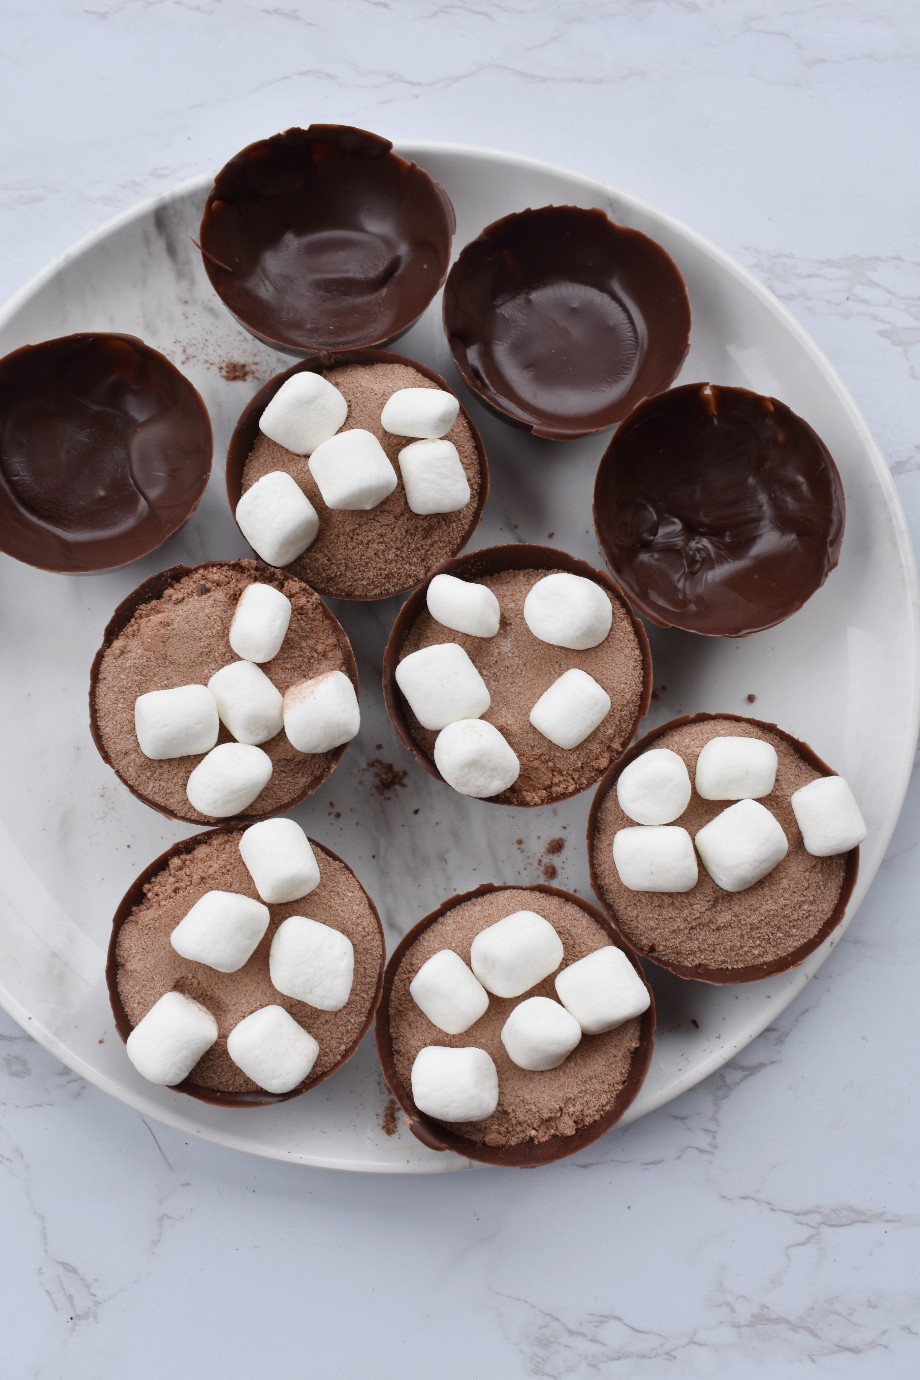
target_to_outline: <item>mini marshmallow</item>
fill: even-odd
[[[471,944],[471,965],[473,972],[488,992],[500,997],[517,997],[544,979],[558,967],[564,957],[562,941],[551,923],[534,911],[522,910],[510,914],[477,934]]]
[[[446,1033],[453,1035],[461,1034],[471,1027],[487,1010],[489,1002],[488,994],[462,958],[452,950],[444,949],[434,954],[423,964],[410,984],[409,990],[416,1004],[433,1024]]]
[[[334,928],[302,916],[290,916],[281,923],[272,940],[269,959],[270,979],[279,992],[324,1011],[339,1011],[345,1006],[351,993],[354,969],[354,948],[349,938]]]
[[[230,625],[229,636],[230,646],[239,658],[255,663],[264,663],[273,659],[281,648],[289,626],[292,612],[290,600],[280,591],[268,584],[252,583],[246,587],[240,597]]]
[[[126,1043],[128,1057],[139,1073],[149,1081],[166,1086],[175,1086],[185,1080],[203,1055],[217,1041],[218,1025],[213,1015],[201,1004],[175,991],[169,991],[161,997],[129,1034]]]
[[[691,799],[692,787],[686,763],[678,754],[667,748],[653,748],[639,755],[620,773],[616,788],[619,805],[627,816],[642,825],[658,825],[669,824],[683,813]]]
[[[780,824],[768,809],[754,800],[744,799],[725,809],[696,834],[695,843],[705,869],[719,887],[730,892],[739,892],[747,889],[768,874],[785,856],[788,850],[788,842]]]
[[[190,775],[186,789],[187,797],[193,808],[206,815],[218,818],[227,818],[237,814],[253,802],[268,783],[273,769],[271,760],[263,750],[256,746],[237,743],[219,744],[201,760]]]
[[[170,934],[170,942],[174,950],[182,957],[225,973],[236,972],[249,960],[268,929],[270,914],[267,906],[246,895],[220,890],[213,890],[205,893],[191,908]]]
[[[283,701],[283,716],[285,731],[289,740],[296,749],[305,753],[324,753],[348,742],[358,734],[360,726],[360,710],[354,685],[345,673],[339,670],[325,673],[290,687],[285,693]]]
[[[645,1012],[650,1004],[650,995],[644,983],[623,951],[612,945],[607,945],[562,969],[555,979],[556,992],[563,1005],[576,1020],[585,1034],[593,1035],[605,1033]]]
[[[448,440],[419,440],[399,451],[398,460],[409,509],[417,515],[426,515],[455,512],[464,508],[470,502],[471,492],[467,477],[455,446]]]
[[[427,589],[426,601],[429,614],[441,625],[472,636],[491,638],[497,634],[500,624],[500,605],[494,593],[485,585],[463,580],[447,574],[439,574],[433,578]]]
[[[395,391],[388,399],[383,408],[380,419],[382,427],[390,434],[423,439],[439,439],[448,433],[456,420],[459,410],[459,400],[447,391],[434,388],[406,388]]]
[[[534,996],[517,1005],[507,1019],[501,1031],[501,1039],[510,1059],[519,1067],[530,1070],[543,1071],[558,1067],[581,1041],[582,1031],[576,1019],[558,1002],[543,996]]]
[[[298,455],[308,455],[337,432],[347,419],[349,405],[341,392],[320,374],[303,370],[287,379],[274,395],[261,415],[259,426],[262,433],[286,449]]]
[[[268,741],[280,732],[283,724],[283,696],[265,673],[252,662],[241,660],[226,665],[215,673],[208,682],[208,687],[215,699],[221,721],[238,742],[257,746]]]
[[[791,803],[797,822],[802,833],[805,849],[814,856],[824,857],[847,852],[862,842],[867,834],[867,828],[851,789],[841,776],[819,777],[792,794]]]
[[[315,1038],[302,1028],[285,1009],[276,1004],[258,1009],[242,1020],[231,1030],[227,1038],[227,1052],[235,1064],[262,1089],[272,1094],[283,1094],[291,1091],[304,1081],[314,1066],[319,1053],[319,1046]]]
[[[600,724],[609,712],[611,704],[610,696],[590,675],[578,668],[572,668],[562,674],[539,698],[530,712],[530,723],[546,738],[563,749],[573,749],[583,742]]]
[[[436,767],[445,782],[460,794],[475,798],[486,799],[500,794],[516,781],[520,773],[520,760],[500,731],[484,720],[468,719],[448,724],[439,734],[434,745],[433,755]]]
[[[355,428],[338,434],[323,442],[311,455],[308,466],[326,506],[333,510],[367,511],[377,506],[398,486],[397,474],[376,436],[366,430]]]
[[[692,840],[686,829],[673,825],[643,826],[618,829],[613,839],[613,858],[621,883],[632,891],[678,893],[690,891],[698,881],[698,868]]]
[[[704,745],[698,757],[695,776],[696,791],[702,799],[735,801],[748,798],[758,798],[769,794],[774,786],[778,763],[777,754],[772,745],[760,739],[737,736],[714,737]]]
[[[319,519],[316,510],[291,475],[284,471],[273,471],[259,478],[241,497],[235,511],[236,520],[244,536],[261,559],[274,566],[286,566],[303,553],[315,540],[319,527]]]
[[[162,760],[207,752],[217,743],[219,724],[217,705],[211,692],[206,686],[196,684],[145,693],[136,698],[134,707],[135,729],[141,751],[151,760]]]
[[[269,904],[282,904],[300,899],[315,889],[320,882],[320,871],[310,842],[300,825],[290,818],[273,818],[253,824],[243,832],[239,842],[240,854],[262,900]]]
[[[457,643],[444,643],[427,646],[405,657],[396,667],[395,678],[413,713],[423,727],[430,730],[439,730],[458,720],[479,718],[490,706],[491,698],[484,680],[465,650]]]
[[[600,644],[609,634],[612,623],[612,606],[608,594],[593,580],[566,572],[559,572],[542,577],[532,587],[526,597],[523,610],[525,622],[535,637],[549,644],[583,651]]]
[[[413,1101],[420,1112],[443,1122],[478,1121],[490,1116],[498,1105],[498,1076],[494,1062],[486,1051],[475,1047],[455,1048],[427,1046],[418,1053],[412,1066],[411,1079]]]

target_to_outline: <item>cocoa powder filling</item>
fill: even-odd
[[[412,652],[431,645],[456,642],[466,651],[484,679],[491,696],[491,706],[482,717],[501,731],[520,759],[521,771],[517,781],[499,798],[511,804],[534,805],[573,794],[596,782],[630,740],[644,689],[644,661],[639,641],[627,610],[617,598],[611,598],[613,617],[610,633],[601,645],[582,651],[553,646],[537,639],[524,621],[522,606],[532,586],[551,571],[524,569],[485,575],[476,579],[493,591],[501,607],[500,630],[494,638],[476,638],[442,626],[425,609],[410,628],[397,657],[401,661]],[[532,726],[528,718],[535,702],[560,675],[575,666],[592,676],[609,694],[612,708],[597,729],[574,750],[559,748]],[[408,728],[422,752],[432,759],[437,733],[424,729],[406,705]]]
[[[192,822],[215,822],[192,807],[186,795],[187,779],[204,754],[159,761],[148,760],[138,745],[134,722],[134,700],[144,692],[206,682],[218,669],[238,659],[229,642],[229,627],[241,593],[251,582],[271,583],[288,597],[292,605],[292,620],[278,655],[260,667],[282,693],[292,685],[331,670],[348,671],[337,631],[319,597],[299,580],[248,561],[209,564],[176,581],[160,597],[141,605],[102,657],[94,690],[98,730],[106,752],[117,773],[146,800]],[[333,754],[303,754],[294,749],[283,731],[261,747],[272,760],[273,774],[264,790],[241,815],[248,816],[282,809],[326,776]],[[234,741],[222,725],[218,742]]]
[[[815,935],[832,915],[841,891],[846,863],[845,854],[821,859],[806,851],[789,799],[793,792],[822,775],[781,736],[743,723],[718,719],[674,728],[660,736],[649,746],[672,749],[684,759],[693,782],[697,758],[705,743],[717,736],[753,737],[772,743],[777,752],[778,768],[774,790],[759,801],[776,816],[789,842],[789,853],[765,878],[740,894],[720,889],[700,865],[697,887],[685,894],[641,893],[628,890],[619,879],[612,857],[612,841],[617,830],[635,825],[619,807],[614,785],[598,810],[596,831],[592,842],[593,860],[602,896],[626,936],[642,952],[682,966],[732,969],[772,963],[791,953]],[[687,810],[673,823],[687,829],[691,837],[733,802],[703,800],[694,792]]]
[[[609,937],[591,916],[570,900],[520,888],[505,888],[459,904],[425,930],[406,953],[394,978],[388,1013],[396,1074],[411,1103],[411,1069],[417,1055],[424,1046],[477,1047],[486,1050],[495,1062],[499,1084],[499,1104],[494,1114],[478,1122],[450,1123],[450,1130],[474,1142],[494,1146],[540,1143],[558,1136],[570,1136],[595,1122],[613,1106],[627,1079],[640,1035],[640,1019],[634,1019],[603,1035],[585,1036],[559,1068],[545,1071],[522,1070],[509,1059],[499,1034],[511,1011],[524,1000],[537,994],[557,1000],[554,984],[555,973],[517,998],[505,999],[490,995],[487,1012],[463,1034],[450,1036],[430,1022],[413,1000],[408,986],[424,962],[440,949],[451,949],[469,964],[472,939],[483,929],[517,910],[534,910],[553,924],[564,946],[563,967],[610,943]]]
[[[381,930],[365,891],[349,868],[313,842],[320,873],[319,887],[297,902],[270,906],[269,930],[245,966],[229,975],[180,957],[169,943],[172,931],[196,901],[209,890],[233,891],[258,899],[256,888],[239,852],[240,831],[203,834],[194,850],[175,856],[144,886],[144,899],[125,920],[117,938],[117,990],[129,1020],[134,1027],[161,996],[174,989],[203,1004],[218,1020],[218,1040],[193,1069],[190,1080],[207,1089],[232,1093],[259,1091],[226,1053],[226,1036],[240,1020],[266,1005],[280,1005],[319,1042],[319,1056],[304,1086],[308,1087],[345,1057],[355,1045],[373,1003],[384,954]],[[354,981],[348,1002],[340,1012],[326,1012],[281,994],[271,983],[268,963],[271,940],[281,922],[290,915],[303,915],[347,934],[355,949]]]
[[[307,457],[296,455],[260,433],[243,468],[242,492],[266,474],[281,469],[291,474],[316,509],[320,519],[319,532],[311,547],[287,568],[330,597],[382,598],[418,585],[432,569],[458,552],[468,536],[477,508],[481,484],[479,450],[469,425],[461,412],[446,438],[455,445],[470,486],[470,501],[461,511],[420,516],[409,509],[401,479],[393,493],[368,512],[332,511],[325,506],[309,470]],[[384,405],[393,392],[405,388],[437,388],[436,384],[414,368],[400,363],[346,364],[324,371],[324,377],[344,394],[349,408],[343,431],[361,427],[378,438],[399,477],[398,452],[412,443],[412,438],[394,436],[383,429],[379,419]]]

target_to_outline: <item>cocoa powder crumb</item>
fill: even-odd
[[[544,878],[548,881],[556,880],[557,874],[557,867],[553,864],[548,862],[543,865],[542,871]]]
[[[375,774],[376,780],[372,790],[384,799],[391,799],[398,788],[405,788],[406,784],[407,771],[395,768],[391,763],[376,758],[371,760],[363,770]]]
[[[554,837],[548,841],[545,847],[545,852],[550,855],[556,855],[562,852],[565,846],[565,840],[561,837]]]
[[[387,1101],[384,1108],[381,1119],[381,1128],[384,1134],[391,1138],[398,1131],[398,1123],[397,1119],[399,1103],[391,1096]]]
[[[253,366],[242,361],[234,360],[230,360],[220,363],[219,370],[221,377],[227,382],[248,381],[257,376],[257,369]]]
[[[752,693],[748,693],[746,697],[747,702],[751,704],[755,703],[757,698],[756,694]]]

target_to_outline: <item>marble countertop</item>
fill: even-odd
[[[853,925],[801,997],[735,1061],[677,1101],[608,1137],[577,1159],[536,1173],[485,1172],[413,1178],[342,1175],[247,1158],[146,1121],[65,1069],[0,1012],[0,1314],[5,1374],[20,1380],[100,1380],[129,1366],[136,1380],[168,1373],[249,1377],[274,1366],[325,1377],[609,1377],[914,1376],[920,1366],[916,1149],[920,1133],[915,1046],[920,795],[915,780],[886,860]],[[614,184],[696,227],[752,270],[815,336],[853,393],[890,465],[916,542],[920,527],[920,276],[915,132],[920,111],[920,14],[912,0],[843,0],[833,7],[792,0],[504,0],[503,4],[374,0],[265,4],[241,0],[55,0],[5,14],[1,93],[9,136],[0,149],[0,300],[114,212],[221,162],[253,138],[312,120],[356,123],[398,139],[457,140],[545,158]]]

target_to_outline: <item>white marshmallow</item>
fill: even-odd
[[[339,670],[325,673],[290,687],[284,694],[283,714],[285,733],[295,749],[305,753],[323,753],[349,742],[358,733],[360,726],[360,710],[354,685],[345,673]]]
[[[680,893],[689,891],[697,884],[698,868],[692,840],[686,829],[676,825],[642,826],[619,829],[613,839],[613,858],[621,882],[631,891]]]
[[[409,990],[415,1002],[431,1022],[444,1032],[453,1035],[461,1034],[471,1027],[487,1010],[489,1002],[488,994],[462,958],[452,950],[444,949],[431,956],[421,967],[411,982]]]
[[[199,898],[170,934],[170,943],[176,952],[188,960],[206,965],[223,973],[237,972],[249,960],[268,929],[270,914],[267,906],[246,895],[213,889]]]
[[[263,412],[258,427],[270,439],[297,455],[308,455],[337,432],[347,419],[349,405],[341,392],[320,374],[304,370],[287,379],[277,391]]]
[[[494,1062],[487,1052],[478,1048],[455,1048],[428,1046],[421,1050],[414,1061],[411,1074],[412,1096],[417,1108],[423,1113],[443,1122],[478,1121],[490,1116],[498,1105],[498,1076]]]
[[[669,824],[683,813],[691,799],[692,787],[686,763],[678,754],[667,748],[653,748],[636,757],[620,774],[616,788],[619,805],[627,816],[642,825],[658,825]]]
[[[600,644],[608,636],[612,622],[612,606],[608,594],[593,580],[566,572],[557,572],[541,578],[532,587],[526,597],[523,610],[525,621],[535,637],[549,644],[583,651]]]
[[[443,643],[425,647],[405,657],[396,667],[395,678],[413,713],[423,727],[430,730],[439,730],[458,720],[477,718],[489,709],[491,698],[483,678],[465,650],[457,643]]]
[[[561,940],[551,923],[534,911],[522,910],[510,914],[477,934],[471,944],[471,965],[473,972],[488,992],[500,997],[517,997],[552,973],[562,961],[564,952]]]
[[[449,724],[440,732],[435,742],[433,753],[435,764],[444,781],[460,794],[476,798],[485,799],[501,794],[517,780],[520,772],[520,760],[500,731],[484,720],[466,719]]]
[[[705,800],[737,800],[762,797],[770,793],[774,787],[778,761],[776,751],[772,745],[760,739],[737,736],[715,737],[705,744],[698,757],[695,776],[696,792]]]
[[[290,600],[280,591],[268,584],[253,583],[246,587],[240,597],[230,625],[229,640],[232,650],[242,659],[256,663],[264,663],[273,659],[281,648],[289,626],[292,612]]]
[[[747,889],[768,874],[785,857],[788,843],[781,825],[768,809],[754,800],[744,799],[724,810],[695,835],[695,844],[705,869],[719,887],[730,892],[739,892]]]
[[[577,1021],[585,1034],[594,1035],[609,1031],[645,1012],[650,1004],[650,995],[644,983],[623,951],[612,945],[607,945],[562,969],[555,979],[556,992],[563,1005]]]
[[[247,808],[267,785],[273,770],[271,759],[260,747],[236,743],[219,744],[201,760],[189,776],[186,791],[191,806],[203,814],[217,818],[228,818]]]
[[[426,515],[455,512],[464,508],[470,502],[471,492],[467,477],[455,446],[448,440],[419,440],[399,451],[398,460],[409,509],[417,515]]]
[[[315,539],[319,528],[319,519],[316,510],[291,475],[284,471],[273,471],[257,480],[240,498],[235,514],[237,522],[244,536],[261,559],[274,566],[286,566],[308,549]]]
[[[331,437],[315,449],[307,463],[326,506],[333,510],[367,511],[377,506],[398,486],[397,474],[376,436],[366,430],[354,428]]]
[[[162,760],[207,752],[216,745],[219,728],[217,705],[211,692],[206,686],[196,684],[145,693],[136,698],[134,709],[136,735],[142,752],[151,760]]]
[[[257,746],[268,741],[281,731],[283,698],[281,693],[265,673],[255,663],[241,660],[230,663],[219,670],[209,679],[208,686],[216,702],[220,719],[238,742]]]
[[[429,613],[441,625],[472,636],[491,638],[497,634],[500,624],[500,605],[494,593],[485,585],[463,580],[447,574],[439,574],[433,578],[427,589],[426,600]]]
[[[161,997],[129,1034],[126,1043],[127,1054],[137,1071],[148,1080],[166,1086],[175,1086],[185,1080],[203,1055],[217,1040],[218,1027],[214,1016],[201,1004],[174,990]]]
[[[539,698],[530,712],[530,723],[546,738],[563,749],[573,749],[583,742],[600,724],[609,712],[611,704],[609,694],[589,675],[579,668],[572,668],[561,675]]]
[[[258,1086],[269,1093],[283,1094],[291,1091],[304,1081],[314,1066],[319,1053],[318,1042],[281,1006],[269,1005],[253,1012],[238,1023],[227,1036],[227,1051],[234,1063]]]
[[[448,433],[456,420],[459,410],[459,400],[448,392],[435,388],[416,388],[397,389],[388,399],[383,408],[380,419],[382,427],[391,434],[422,439],[439,439]]]
[[[273,937],[269,961],[270,977],[274,986],[283,994],[325,1011],[339,1011],[347,1004],[352,988],[354,968],[354,948],[349,938],[336,929],[302,916],[291,916],[284,920]]]
[[[521,1068],[537,1071],[548,1070],[559,1066],[581,1041],[582,1031],[576,1019],[558,1002],[543,996],[534,996],[517,1005],[507,1019],[501,1031],[501,1039],[510,1059]]]
[[[807,851],[814,856],[824,857],[847,852],[865,839],[867,828],[851,789],[842,776],[820,777],[792,794],[791,803]]]
[[[290,818],[273,818],[253,824],[243,832],[239,842],[240,854],[262,900],[269,904],[281,904],[300,899],[315,889],[320,882],[320,871],[310,842],[300,825]]]

